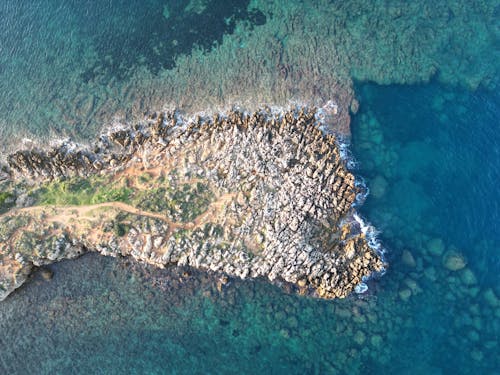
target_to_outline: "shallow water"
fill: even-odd
[[[485,296],[490,288],[499,293],[497,284],[499,235],[494,207],[499,202],[493,183],[498,180],[499,159],[494,157],[500,144],[500,135],[494,128],[498,126],[499,102],[493,93],[452,91],[434,84],[417,87],[382,87],[374,85],[360,86],[362,108],[354,121],[353,152],[372,192],[363,209],[364,215],[383,231],[380,237],[389,251],[390,268],[383,278],[371,282],[369,294],[338,301],[323,301],[290,295],[263,281],[234,281],[221,291],[217,291],[217,277],[173,268],[164,271],[92,255],[53,266],[55,277],[49,282],[41,280],[39,276],[1,304],[2,318],[0,323],[3,347],[2,362],[6,373],[25,373],[41,368],[43,373],[85,373],[97,371],[101,373],[162,373],[167,370],[173,373],[335,373],[469,373],[476,371],[493,374],[498,365],[499,305]],[[442,256],[428,251],[429,239],[441,236],[446,251],[454,245],[467,257],[468,267],[459,271],[449,271],[442,264]],[[387,183],[384,193],[373,191],[375,176],[383,176]],[[398,160],[392,164],[377,159],[379,154],[387,154],[396,153]],[[412,252],[415,266],[401,260],[403,248]],[[364,135],[365,121],[370,122],[371,138]],[[439,112],[432,108],[447,97]],[[475,179],[460,180],[462,175],[472,175]],[[470,138],[471,126],[479,134]],[[378,144],[366,149],[366,141]],[[403,290],[410,290],[410,296],[403,295]],[[449,120],[441,123],[444,113]]]
[[[148,109],[144,103],[156,102],[157,108],[169,100],[162,95],[160,86],[169,83],[161,80],[161,73],[174,67],[176,58],[191,52],[193,48],[208,50],[222,42],[223,35],[230,35],[234,30],[237,22],[246,22],[252,25],[259,25],[265,22],[265,17],[260,11],[248,9],[248,0],[226,2],[214,0],[201,1],[125,0],[111,0],[105,2],[62,0],[20,2],[13,0],[5,0],[0,5],[0,26],[3,31],[0,36],[0,136],[26,135],[31,138],[43,138],[48,135],[75,137],[80,140],[95,136],[107,123],[111,123],[116,116],[122,118],[136,110],[141,112]],[[146,97],[155,93],[161,97],[157,100]],[[2,138],[0,144],[4,146],[8,143]]]
[[[491,89],[470,90],[436,80],[424,84],[398,85],[356,84],[355,89],[361,106],[352,123],[352,155],[358,161],[357,174],[364,177],[371,193],[360,212],[381,231],[380,238],[388,252],[389,270],[381,279],[369,281],[369,293],[342,300],[324,301],[291,295],[264,281],[233,281],[218,291],[217,276],[184,269],[160,270],[122,260],[91,255],[51,266],[56,276],[49,282],[38,275],[0,304],[0,373],[11,374],[138,373],[251,373],[326,374],[333,373],[470,374],[494,374],[499,367],[500,310],[498,276],[500,269],[499,195],[497,185],[500,178],[500,98],[492,77]],[[215,12],[213,34],[201,36],[195,27],[187,39],[161,37],[174,17],[184,20],[204,12],[203,2],[139,1],[114,0],[97,7],[91,2],[56,1],[25,3],[6,1],[0,5],[0,23],[6,32],[0,35],[1,134],[25,132],[85,134],[99,129],[99,121],[88,123],[80,119],[113,118],[115,109],[124,108],[132,101],[120,90],[131,72],[145,68],[154,76],[171,67],[175,55],[189,52],[194,43],[206,48],[234,30],[230,21],[220,23],[226,12],[257,26],[264,21],[258,13],[246,11],[247,1],[233,2],[234,9]],[[461,254],[468,265],[454,272],[445,267],[450,251]],[[116,99],[106,113],[97,115],[99,103]],[[32,121],[17,123],[23,110]],[[62,114],[73,117],[59,123]],[[169,40],[169,47],[155,48]],[[190,12],[180,10],[191,5]]]

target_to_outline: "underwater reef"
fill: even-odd
[[[142,123],[112,129],[89,148],[66,141],[47,149],[36,148],[18,151],[8,156],[9,165],[3,167],[2,185],[3,197],[0,220],[0,299],[4,298],[25,281],[33,268],[96,251],[103,255],[126,256],[161,267],[171,264],[193,267],[234,277],[249,278],[263,277],[294,284],[298,293],[327,298],[347,297],[356,287],[363,289],[366,278],[384,271],[385,263],[367,225],[362,222],[353,207],[362,191],[347,168],[343,151],[336,137],[325,129],[321,119],[335,117],[337,106],[330,106],[331,112],[325,115],[324,109],[297,109],[286,112],[273,112],[270,108],[250,113],[232,111],[223,115],[182,121],[174,112],[150,114]]]
[[[256,108],[264,104],[285,106],[291,103],[320,106],[334,99],[343,110],[358,108],[354,98],[353,81],[368,81],[384,84],[409,84],[426,82],[432,79],[473,88],[492,87],[498,72],[498,51],[494,47],[498,38],[498,10],[495,2],[471,1],[402,2],[398,1],[272,1],[239,1],[232,5],[235,15],[224,28],[223,19],[215,18],[210,10],[230,8],[227,2],[201,1],[201,9],[186,6],[187,2],[158,2],[158,6],[145,7],[142,2],[130,2],[133,20],[93,6],[86,13],[62,4],[52,11],[62,16],[54,20],[50,11],[31,14],[33,6],[23,5],[5,12],[6,32],[0,38],[10,53],[0,54],[0,87],[3,99],[0,103],[0,144],[9,149],[11,137],[48,138],[65,136],[88,140],[101,133],[101,124],[109,124],[117,115],[123,121],[135,121],[142,118],[144,111],[175,107],[190,113],[204,110],[227,109],[236,104],[248,108]],[[208,23],[217,30],[212,34],[197,27]],[[111,31],[117,43],[108,43]],[[69,32],[77,34],[79,38],[67,38]],[[23,41],[12,46],[12,40]]]

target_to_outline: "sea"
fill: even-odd
[[[307,93],[328,101],[329,89],[320,86],[334,81],[353,94],[348,155],[351,169],[369,193],[357,212],[378,230],[377,238],[384,247],[388,267],[385,275],[367,281],[368,291],[339,300],[324,300],[296,295],[266,281],[232,279],[226,286],[218,282],[218,275],[176,266],[160,269],[125,258],[118,259],[91,254],[49,266],[55,275],[48,281],[39,272],[0,304],[0,374],[500,374],[500,93],[500,4],[497,0],[333,1],[195,0],[0,0],[0,145],[3,154],[34,141],[68,137],[87,143],[112,123],[128,121],[145,112],[173,105],[214,110],[234,99],[247,103],[259,88],[258,104],[275,92],[294,103],[316,98],[301,96],[300,87],[315,87]]]

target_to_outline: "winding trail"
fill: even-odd
[[[44,221],[51,223],[61,223],[66,225],[77,220],[87,220],[93,222],[97,222],[102,221],[104,215],[108,214],[106,210],[102,210],[96,216],[96,210],[109,208],[135,215],[158,219],[168,224],[169,228],[167,235],[170,235],[175,229],[179,228],[191,230],[201,226],[213,220],[216,215],[228,204],[237,197],[237,193],[225,193],[219,197],[209,205],[208,209],[195,218],[192,222],[181,223],[173,221],[163,214],[145,211],[124,202],[108,202],[90,205],[57,206],[53,205],[41,206],[34,206],[23,208],[14,208],[0,216],[0,218],[4,217],[15,216],[24,213],[31,215],[44,214]]]

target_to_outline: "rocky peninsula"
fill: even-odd
[[[161,267],[171,264],[185,265],[223,274],[224,281],[228,277],[253,278],[260,277],[295,284],[297,292],[329,299],[346,297],[369,276],[384,270],[385,263],[354,209],[360,189],[348,169],[336,136],[322,129],[324,114],[321,110],[301,108],[278,113],[268,108],[251,113],[234,111],[184,121],[176,112],[154,113],[132,126],[118,126],[101,135],[94,145],[86,147],[66,141],[45,149],[35,147],[10,154],[0,173],[0,301],[24,283],[34,268],[94,251],[110,256],[127,256]]]

